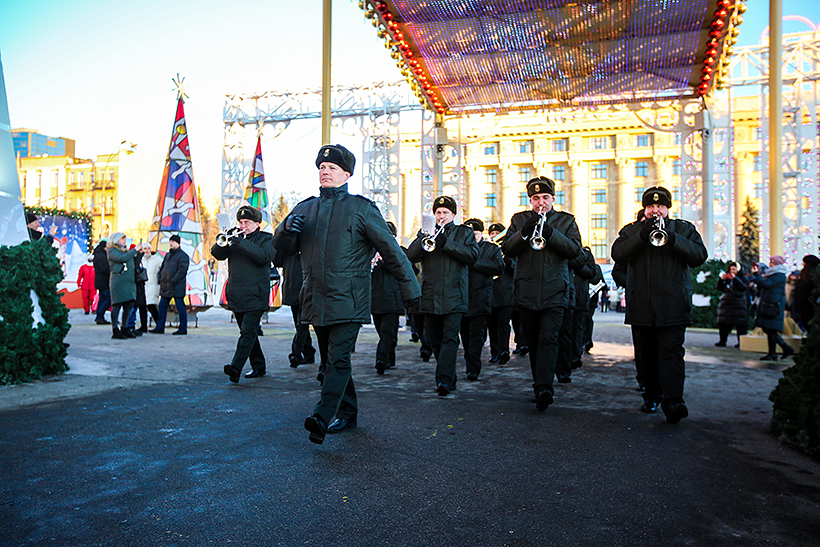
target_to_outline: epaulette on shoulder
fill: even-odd
[[[572,218],[574,218],[574,214],[564,211],[557,211],[559,214],[571,217]]]
[[[358,194],[350,194],[353,196],[369,203],[375,206],[376,205],[375,202],[368,198],[362,195]]]
[[[308,202],[313,200],[317,199],[317,196],[311,196],[301,201],[296,204],[297,206]]]

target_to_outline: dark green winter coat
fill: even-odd
[[[546,223],[554,228],[543,250],[537,251],[531,248],[529,239],[522,236],[521,229],[529,218],[539,214],[532,210],[517,212],[511,219],[509,228],[502,247],[505,255],[516,259],[516,267],[514,303],[517,307],[534,310],[541,310],[556,307],[567,307],[572,289],[568,261],[575,258],[582,250],[580,233],[573,215],[552,209],[546,215]]]
[[[702,265],[709,255],[700,235],[692,223],[677,219],[666,219],[665,232],[675,234],[673,242],[657,248],[641,240],[640,233],[643,223],[636,221],[624,226],[612,246],[611,255],[615,263],[626,265],[626,310],[625,323],[638,326],[659,327],[692,325],[692,284],[690,268]]]
[[[405,314],[405,309],[398,283],[385,266],[380,257],[373,266],[371,277],[372,284],[371,287],[371,315],[390,314]]]
[[[286,254],[301,252],[303,281],[300,298],[302,322],[320,326],[326,326],[343,323],[370,323],[370,295],[371,277],[370,262],[375,250],[380,253],[385,265],[398,282],[404,302],[418,298],[421,292],[409,261],[391,233],[375,204],[362,196],[348,194],[347,183],[337,188],[321,188],[319,197],[312,197],[296,205],[289,215],[303,215],[305,219],[301,234],[285,230],[287,221],[282,222],[275,231],[274,242],[276,249]]]
[[[493,277],[501,275],[504,270],[504,261],[502,252],[498,246],[487,241],[478,241],[479,254],[475,263],[469,267],[469,292],[467,316],[489,315],[492,310]]]
[[[223,247],[214,244],[211,249],[211,254],[218,260],[228,260],[228,278],[226,288],[226,296],[228,307],[231,311],[238,312],[269,310],[270,286],[270,274],[273,255],[272,234],[257,230]]]
[[[589,288],[591,283],[594,284],[599,282],[601,278],[598,277],[599,270],[596,266],[595,260],[591,252],[588,248],[583,248],[581,253],[574,259],[569,262],[570,268],[573,275],[574,289],[574,298],[572,308],[578,310],[587,310],[589,306]]]
[[[129,251],[117,245],[108,248],[107,252],[110,271],[110,280],[111,304],[117,304],[136,300],[136,293],[135,270],[134,258],[138,252],[135,248]]]
[[[442,315],[456,313],[464,314],[468,311],[469,267],[475,263],[479,253],[473,230],[469,227],[451,222],[443,226],[446,239],[443,246],[438,240],[436,249],[432,252],[426,252],[422,247],[422,241],[425,236],[421,231],[408,248],[407,256],[413,263],[422,262],[422,299],[420,305],[420,313],[425,314]]]
[[[492,308],[498,308],[513,306],[514,281],[515,271],[515,262],[512,258],[504,256],[504,270],[502,274],[494,278],[492,292]]]

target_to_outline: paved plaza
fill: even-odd
[[[768,397],[787,363],[760,363],[758,355],[713,346],[717,331],[692,329],[688,332],[686,397],[691,416],[677,425],[639,411],[629,330],[620,313],[596,314],[595,346],[569,385],[556,385],[555,404],[543,413],[534,409],[528,360],[515,355],[508,365],[484,365],[479,382],[467,382],[460,357],[458,390],[445,399],[434,394],[434,361],[422,363],[407,331],[400,332],[396,367],[380,377],[374,370],[376,335],[371,325],[363,327],[352,363],[360,407],[357,430],[327,437],[323,445],[311,444],[302,424],[319,395],[315,364],[292,369],[287,362],[292,332],[289,308],[271,314],[261,342],[269,363],[266,377],[231,384],[221,370],[234,350],[239,331],[227,311],[215,308],[201,314],[188,336],[146,335],[135,340],[110,340],[110,329],[73,310],[67,373],[28,385],[0,387],[0,546],[80,546],[317,546],[681,546],[820,545],[820,462],[780,444],[767,430],[772,411]]]

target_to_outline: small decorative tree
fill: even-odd
[[[820,457],[820,306],[815,304],[813,317],[809,324],[807,336],[799,353],[795,358],[795,364],[783,371],[783,376],[769,398],[773,403],[772,431],[785,444],[799,449],[811,456]],[[813,303],[820,297],[820,269],[816,269],[814,276],[815,290],[813,294]]]
[[[739,261],[747,273],[749,272],[752,264],[759,261],[759,212],[749,197],[747,196],[739,232],[737,236],[738,240],[738,253]]]
[[[710,306],[693,306],[693,326],[701,328],[715,328],[717,325],[717,309],[720,297],[722,293],[717,290],[716,286],[721,272],[725,271],[727,263],[716,259],[710,259],[698,268],[693,268],[690,270],[692,277],[692,290],[693,294],[701,295],[709,298]]]

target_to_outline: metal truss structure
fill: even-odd
[[[820,70],[820,33],[816,29],[812,32],[784,35],[782,64],[783,128],[778,160],[770,158],[768,93],[769,51],[766,43],[737,50],[729,71],[728,87],[759,86],[761,119],[760,143],[762,204],[760,253],[762,258],[769,254],[770,237],[780,237],[780,229],[770,236],[769,185],[768,169],[769,161],[780,161],[784,177],[782,193],[784,251],[789,265],[799,266],[803,254],[816,254],[820,240],[818,234],[820,195],[818,188],[818,117]]]
[[[401,112],[421,111],[422,107],[406,83],[381,82],[357,86],[333,86],[331,95],[333,124],[348,133],[352,128],[361,133],[363,141],[361,161],[364,194],[377,204],[385,218],[397,223],[400,212],[399,201],[400,130]],[[321,90],[299,92],[268,92],[261,94],[237,94],[227,96],[223,113],[224,133],[221,211],[232,216],[241,204],[253,160],[254,144],[258,128],[265,126],[274,128],[275,136],[280,135],[294,120],[321,119]]]

